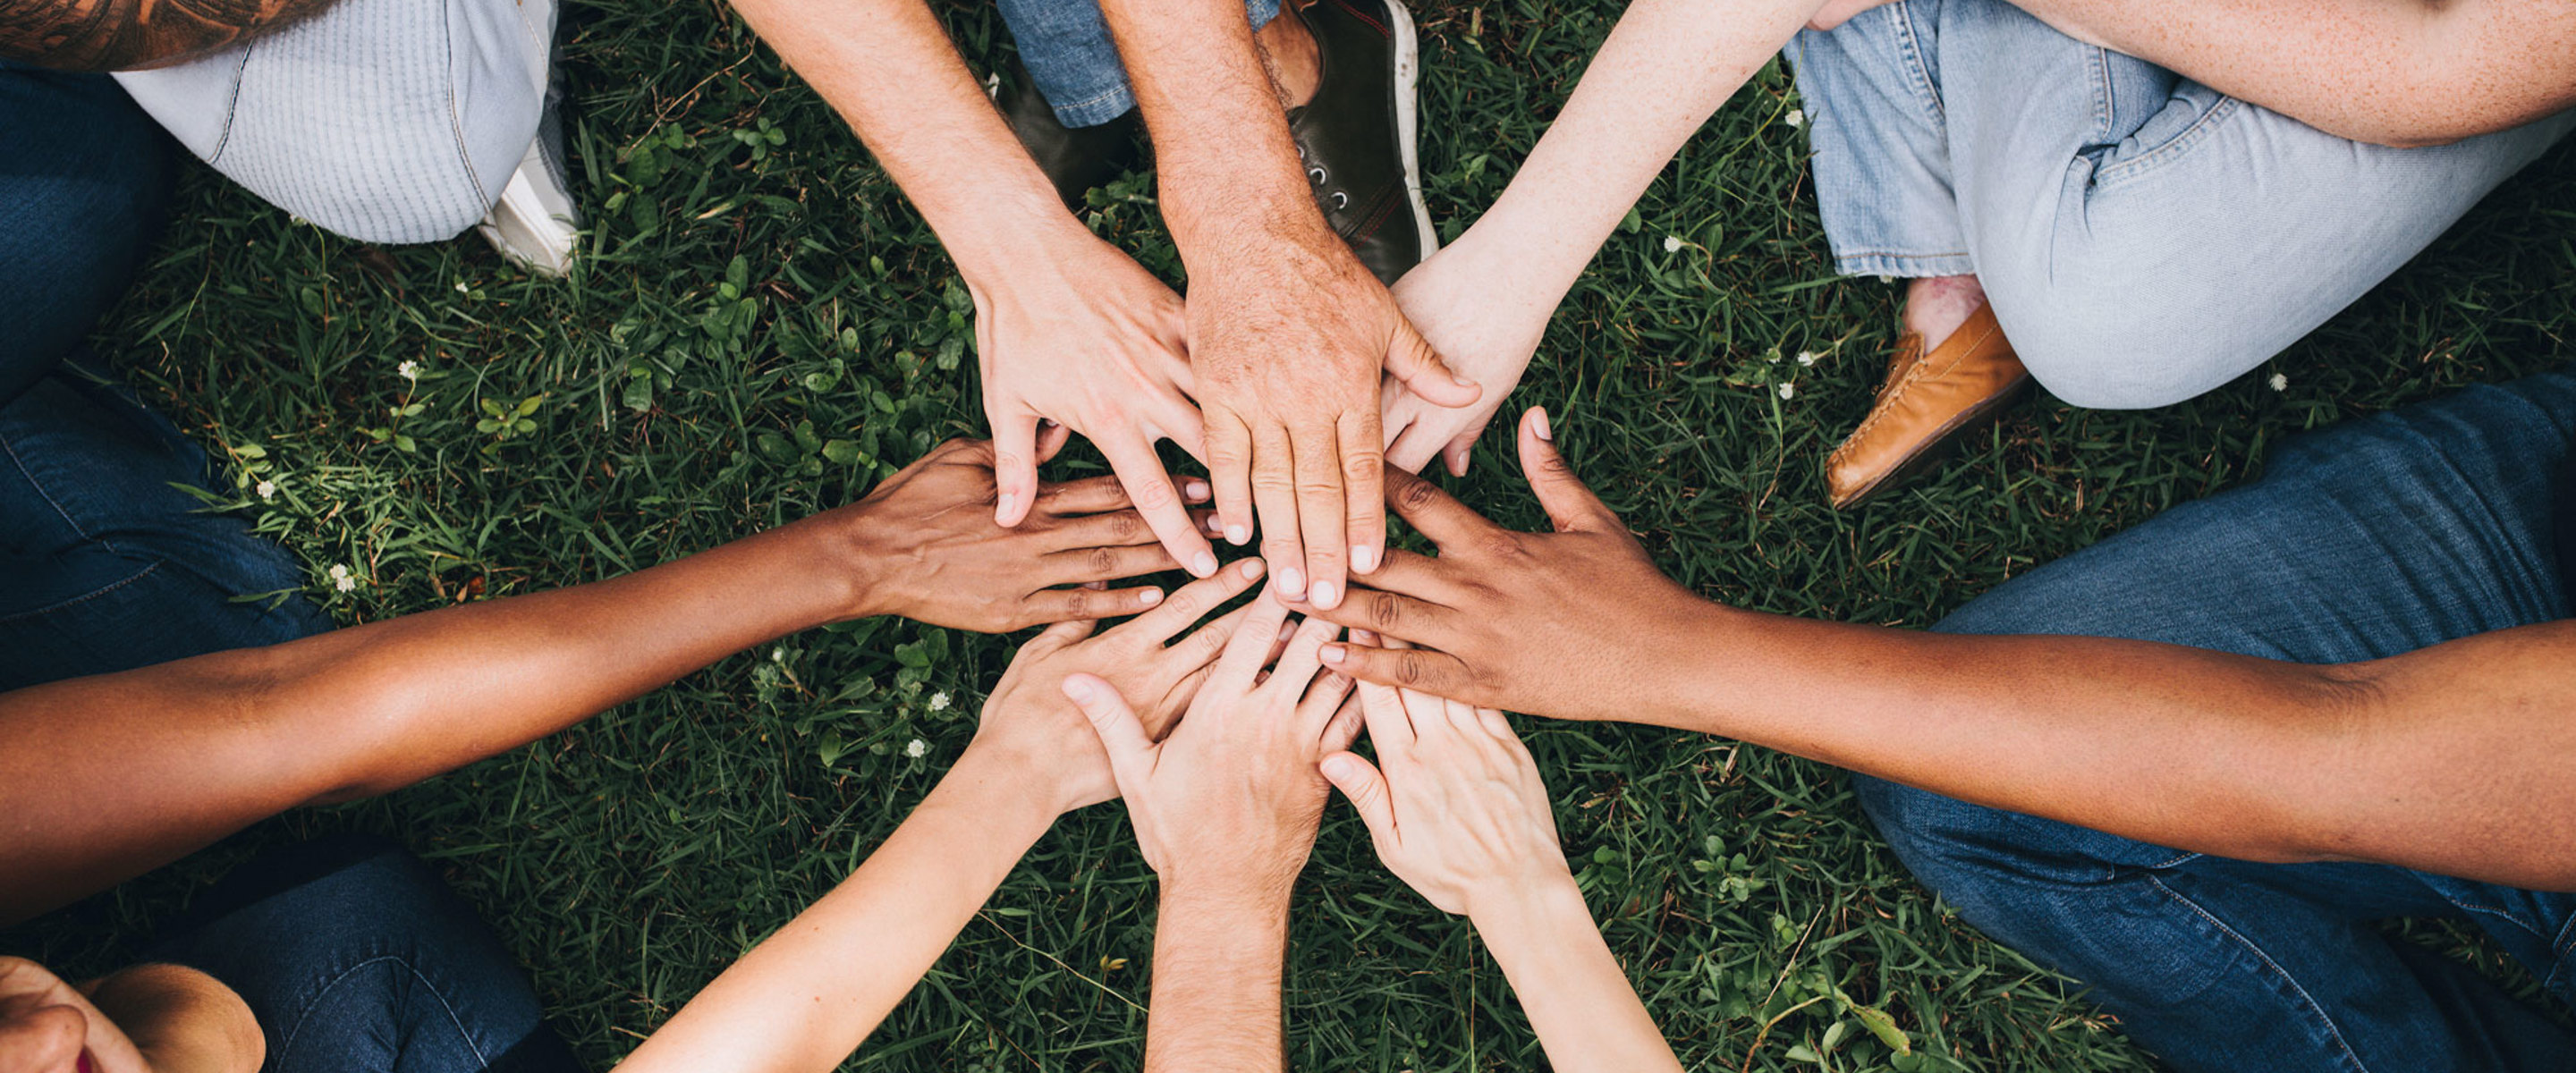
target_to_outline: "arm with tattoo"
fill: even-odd
[[[0,0],[0,59],[63,70],[109,71],[168,65],[219,50],[321,10],[332,0]]]

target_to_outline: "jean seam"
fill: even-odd
[[[52,494],[43,481],[39,480],[28,468],[24,459],[7,436],[0,433],[0,453],[5,453],[13,464],[26,479],[29,485],[82,541],[94,541],[114,551],[113,544],[89,532]]]
[[[2572,948],[2576,948],[2576,915],[2572,915],[2562,925],[2552,943],[2553,955],[2550,972],[2543,980],[2543,987],[2555,992],[2563,975],[2566,961]]]
[[[154,560],[132,575],[89,592],[43,607],[0,617],[0,625],[6,625],[51,614],[103,596],[137,582],[154,573],[165,563],[160,560]]]
[[[1928,110],[1945,142],[1947,137],[1946,109],[1922,59],[1923,53],[1913,20],[1911,3],[1897,3],[1892,13],[1898,25],[1900,47],[1906,73],[1917,93],[1920,103],[1928,104]]]
[[[2163,882],[2159,876],[2144,876],[2145,881],[2253,955],[2279,979],[2287,983],[2306,1007],[2324,1027],[2329,1038],[2339,1049],[2351,1069],[2364,1073],[2369,1070],[2323,1008],[2291,974],[2258,945],[2190,899]]]
[[[2184,131],[2134,160],[2121,161],[2096,173],[2093,184],[2098,189],[2108,188],[2134,180],[2176,159],[2207,140],[2216,124],[2233,116],[2244,104],[2234,98],[2222,96],[2218,102]]]
[[[450,121],[454,149],[465,176],[475,189],[478,198],[484,200],[487,212],[507,190],[486,187],[473,165],[456,93],[456,82],[452,72],[454,63],[452,29],[447,23],[452,9],[441,4],[441,40],[446,46],[443,52],[448,86],[443,96]],[[542,102],[542,89],[538,95]]]
[[[235,69],[231,81],[232,91],[227,101],[227,106],[218,138],[205,158],[210,165],[221,157],[227,145],[237,117],[242,84],[250,57],[254,51],[260,47],[260,43],[256,42],[244,48],[234,64]]]
[[[1835,257],[1843,259],[1870,257],[1882,257],[1895,259],[1918,260],[1952,257],[1962,257],[1969,256],[1969,252],[1964,250],[1935,253],[1906,253],[1893,250],[1868,249],[1852,251],[1836,252]]]
[[[291,1050],[304,1022],[320,999],[360,970],[379,963],[390,962],[399,966],[416,980],[436,998],[458,1035],[473,1052],[478,1066],[489,1067],[491,1059],[486,1055],[442,991],[405,958],[397,955],[382,955],[365,959],[344,969],[316,991],[314,999],[298,1012],[293,1024],[280,1033],[280,1052]],[[273,1058],[268,1068],[275,1068],[279,1064]]]

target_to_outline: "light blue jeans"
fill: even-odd
[[[2216,92],[2157,66],[2070,39],[2002,0],[1902,0],[1865,12],[1832,32],[1803,31],[1787,48],[1808,122],[1820,209],[1839,272],[1900,277],[1978,274],[1999,322],[2039,382],[2064,401],[2094,408],[2165,406],[2213,389],[2263,362],[2320,325],[2419,252],[2486,194],[2576,126],[2576,112],[2439,148],[2395,149],[2355,143]]]
[[[116,75],[134,100],[200,159],[285,212],[350,238],[379,244],[446,240],[470,228],[491,209],[534,140],[543,110],[556,0],[338,0],[311,17],[222,52],[174,67]]]
[[[1135,107],[1135,98],[1097,0],[997,0],[997,5],[1035,85],[1067,128],[1080,128],[1110,122]],[[1245,0],[1251,26],[1259,30],[1278,14],[1280,0]]]

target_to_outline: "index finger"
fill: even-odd
[[[1396,514],[1443,548],[1498,529],[1496,525],[1430,482],[1400,469],[1383,473],[1386,503]]]
[[[1216,573],[1217,563],[1210,544],[1199,534],[1181,497],[1150,444],[1136,437],[1095,441],[1136,509],[1172,557],[1196,578],[1206,578]]]
[[[1366,427],[1374,415],[1348,411],[1339,421],[1341,466],[1345,483],[1347,514],[1345,533],[1348,544],[1350,570],[1357,574],[1372,574],[1382,560],[1384,540],[1383,472],[1386,457],[1377,444],[1377,430]]]

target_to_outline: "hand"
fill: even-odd
[[[1810,19],[1807,28],[1820,31],[1832,31],[1853,17],[1870,9],[1885,5],[1893,0],[1828,0]]]
[[[882,482],[861,501],[799,523],[836,526],[854,561],[864,595],[849,618],[890,613],[941,626],[999,633],[1045,623],[1129,614],[1152,606],[1163,595],[1158,588],[1099,589],[1076,587],[1173,569],[1174,563],[1112,477],[1040,486],[1024,523],[1007,529],[991,520],[996,494],[993,445],[982,441],[950,440]]]
[[[1521,463],[1555,528],[1553,533],[1519,533],[1496,526],[1438,488],[1400,471],[1389,472],[1389,502],[1398,514],[1440,547],[1437,559],[1398,551],[1345,606],[1310,613],[1424,647],[1394,650],[1361,644],[1330,644],[1320,653],[1326,665],[1362,680],[1405,687],[1478,705],[1561,718],[1616,719],[1633,710],[1661,668],[1673,665],[1666,647],[1685,643],[1710,605],[1663,576],[1619,519],[1570,472],[1552,442],[1544,410],[1532,408],[1518,430]]]
[[[1372,683],[1357,687],[1380,768],[1347,751],[1329,755],[1320,763],[1323,774],[1353,802],[1387,868],[1443,911],[1474,916],[1483,908],[1554,883],[1570,888],[1574,881],[1559,842],[1547,794],[1532,758],[1499,711]]]
[[[1258,514],[1262,556],[1271,563],[1274,589],[1285,598],[1310,598],[1321,607],[1338,606],[1350,571],[1368,574],[1383,557],[1384,521],[1381,494],[1380,370],[1435,403],[1463,407],[1479,397],[1474,383],[1455,377],[1398,310],[1391,296],[1318,219],[1302,240],[1264,233],[1258,250],[1214,259],[1217,267],[1193,279],[1187,309],[1189,347],[1206,421],[1207,451],[1218,517],[1229,541],[1247,541]]]
[[[1314,618],[1297,627],[1266,677],[1261,669],[1286,627],[1287,611],[1267,594],[1252,603],[1178,725],[1158,744],[1119,691],[1099,677],[1079,673],[1065,679],[1062,690],[1085,712],[1107,753],[1118,792],[1124,798],[1144,856],[1170,890],[1187,888],[1257,901],[1283,901],[1311,851],[1327,789],[1317,765],[1322,755],[1346,748],[1357,733],[1357,718],[1337,718],[1352,685],[1347,677],[1319,672],[1318,648],[1340,630]]]
[[[39,964],[22,958],[0,956],[0,1069],[26,1073],[253,1073],[265,1059],[265,1038],[247,1005],[229,988],[199,970],[164,964],[137,965],[75,988]],[[132,1035],[115,1018],[121,1017],[137,1029]]]
[[[1107,754],[1080,710],[1066,700],[1062,683],[1077,672],[1106,682],[1118,695],[1137,698],[1144,734],[1160,741],[1197,692],[1209,668],[1252,609],[1247,605],[1201,627],[1176,644],[1166,645],[1179,632],[1256,583],[1264,571],[1263,561],[1250,557],[1180,589],[1157,606],[1124,623],[1096,634],[1088,621],[1062,622],[1040,633],[1020,649],[985,704],[970,753],[981,751],[1009,756],[1035,780],[1051,786],[1059,813],[1118,797]]]
[[[970,283],[986,414],[994,434],[999,490],[993,518],[1004,527],[1019,525],[1035,504],[1041,419],[1090,438],[1104,455],[1125,491],[1171,557],[1199,578],[1214,574],[1217,565],[1209,541],[1197,531],[1153,445],[1168,438],[1196,457],[1205,458],[1200,413],[1190,399],[1193,377],[1183,345],[1185,324],[1180,297],[1122,252],[1077,227],[1073,238],[1017,263],[1003,287]]]
[[[0,1068],[31,1073],[74,1073],[85,1055],[97,1073],[149,1073],[149,1067],[124,1033],[76,990],[42,966],[22,958],[0,956]]]
[[[1405,317],[1446,360],[1449,367],[1477,383],[1482,393],[1469,405],[1457,407],[1438,405],[1389,378],[1381,387],[1387,465],[1418,473],[1437,456],[1454,477],[1466,474],[1471,451],[1528,366],[1543,337],[1553,303],[1507,300],[1464,242],[1443,249],[1395,283],[1392,293]]]

